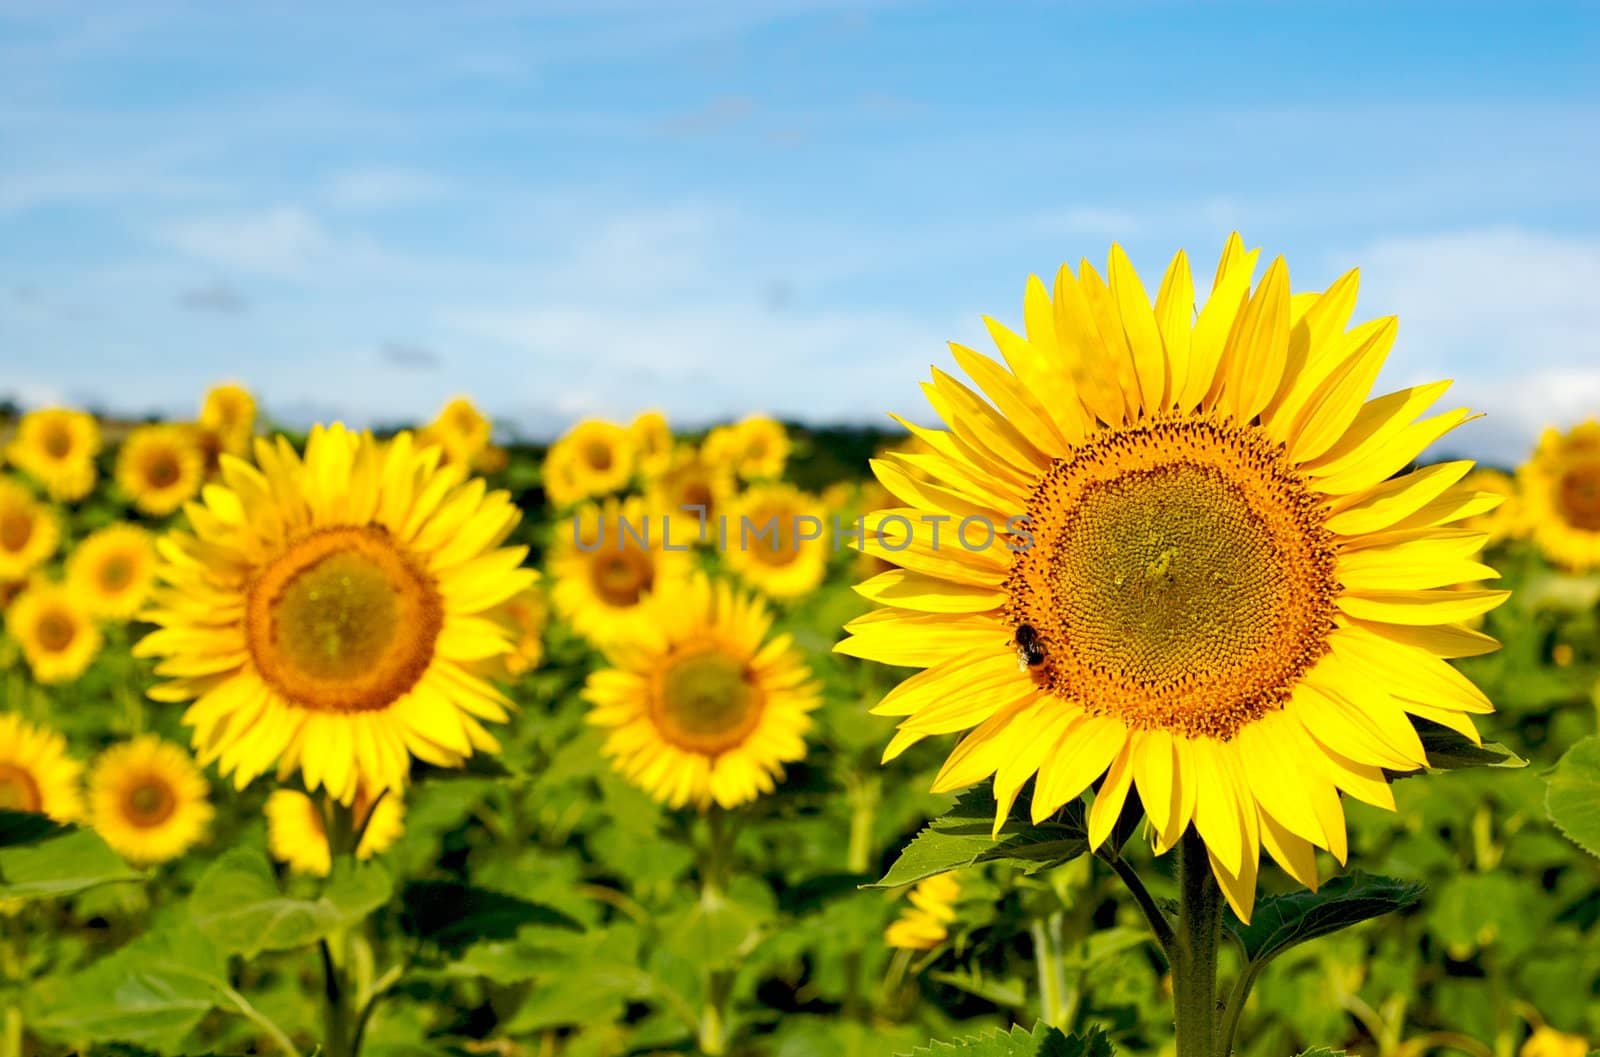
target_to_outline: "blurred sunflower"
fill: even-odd
[[[944,873],[925,879],[914,887],[908,897],[911,907],[902,911],[901,916],[885,930],[885,941],[889,947],[914,951],[926,951],[934,949],[948,937],[948,926],[956,920],[954,905],[960,896],[961,886],[954,873]]]
[[[89,775],[89,809],[91,826],[119,854],[135,864],[157,864],[177,858],[203,840],[213,817],[208,784],[187,751],[152,735],[143,735],[104,750]]]
[[[611,639],[603,648],[611,667],[591,674],[582,695],[592,705],[588,720],[609,731],[603,750],[618,771],[657,800],[672,806],[733,807],[773,790],[785,763],[803,759],[811,711],[819,706],[819,689],[789,635],[769,636],[773,619],[762,602],[698,574],[665,587],[653,602],[657,619],[636,623],[627,635]]]
[[[93,661],[102,647],[103,639],[89,612],[69,590],[61,585],[42,581],[26,587],[12,602],[6,613],[6,625],[9,635],[18,643],[35,679],[42,684],[58,684],[76,679]]]
[[[664,414],[655,409],[639,413],[628,426],[628,433],[640,474],[648,479],[664,471],[674,452],[674,438]]]
[[[94,532],[77,547],[67,560],[67,587],[83,608],[96,617],[117,620],[130,620],[146,602],[154,585],[157,561],[155,541],[149,532],[134,524],[118,523]]]
[[[658,519],[665,522],[672,546],[701,542],[708,543],[717,538],[717,520],[736,491],[732,474],[727,467],[705,459],[699,450],[688,444],[673,450],[655,477],[649,478],[646,489],[646,502]]]
[[[236,383],[224,383],[211,388],[203,399],[198,425],[218,454],[224,453],[242,457],[248,454],[255,428],[258,410],[255,398],[249,390]]]
[[[32,493],[17,480],[0,476],[0,582],[13,582],[23,580],[56,552],[60,535],[59,523],[54,511],[36,501]]]
[[[509,651],[508,636],[482,615],[531,584],[536,574],[520,567],[527,549],[499,547],[520,517],[505,492],[490,493],[458,468],[441,466],[438,447],[417,448],[408,432],[384,443],[337,425],[313,428],[303,458],[282,437],[256,442],[256,465],[224,459],[222,482],[186,511],[192,532],[175,531],[163,540],[161,581],[145,618],[161,626],[137,644],[136,655],[161,658],[155,672],[171,679],[150,692],[157,701],[193,701],[185,715],[203,764],[217,761],[239,788],[275,766],[281,780],[299,768],[308,786],[349,804],[360,784],[399,790],[407,779],[411,755],[438,766],[457,767],[476,751],[498,752],[498,744],[481,723],[505,721],[509,699],[466,668]]]
[[[1559,1031],[1542,1024],[1535,1029],[1519,1050],[1519,1057],[1584,1057],[1592,1051],[1584,1037]]]
[[[651,594],[671,580],[684,578],[690,567],[689,555],[679,550],[664,550],[662,524],[639,497],[585,504],[559,526],[548,564],[554,581],[551,594],[556,611],[582,636],[599,645],[610,636],[626,633],[633,625],[657,619],[647,606]]]
[[[1589,419],[1564,434],[1553,428],[1545,430],[1533,458],[1518,472],[1519,483],[1526,508],[1527,523],[1539,548],[1553,562],[1579,572],[1600,568],[1600,421]]]
[[[1463,408],[1418,421],[1448,383],[1422,385],[1365,400],[1396,335],[1392,317],[1346,329],[1358,285],[1353,270],[1320,294],[1292,296],[1281,258],[1251,292],[1256,253],[1229,239],[1209,299],[1197,316],[1186,256],[1172,260],[1153,307],[1120,246],[1112,249],[1108,286],[1090,264],[1058,272],[1053,295],[1034,277],[1024,302],[1026,339],[986,319],[1006,364],[955,345],[955,358],[992,402],[938,369],[924,389],[948,431],[907,426],[938,452],[920,463],[934,482],[915,481],[896,456],[873,464],[880,481],[906,505],[869,518],[867,547],[900,567],[858,588],[883,608],[851,623],[840,652],[927,670],[894,689],[875,711],[904,718],[886,759],[925,737],[967,730],[934,783],[943,792],[994,776],[998,829],[1027,779],[1035,777],[1031,815],[1041,821],[1103,777],[1087,820],[1091,846],[1101,845],[1135,787],[1162,852],[1194,824],[1230,904],[1248,919],[1261,847],[1305,885],[1317,884],[1314,846],[1345,859],[1347,839],[1339,792],[1393,810],[1386,771],[1418,770],[1428,761],[1410,715],[1434,720],[1476,740],[1470,714],[1491,712],[1490,702],[1445,659],[1488,652],[1498,643],[1461,623],[1498,605],[1508,592],[1453,587],[1498,575],[1473,559],[1486,537],[1451,525],[1499,502],[1461,483],[1470,462],[1441,463],[1397,476],[1434,440],[1472,416]],[[943,545],[934,547],[928,517],[946,517]]]
[[[493,423],[466,397],[456,397],[442,408],[431,423],[418,432],[417,440],[419,444],[434,443],[443,447],[447,461],[472,467],[489,447]]]
[[[636,465],[634,445],[627,429],[610,422],[592,419],[582,421],[553,445],[547,455],[545,467],[546,488],[554,501],[561,505],[592,496],[602,496],[619,491],[632,480]]]
[[[137,510],[151,517],[163,517],[175,511],[199,491],[204,476],[205,460],[193,431],[177,425],[158,424],[138,427],[130,432],[117,453],[115,475],[118,485],[132,500]]]
[[[1521,538],[1527,534],[1524,505],[1521,500],[1516,480],[1509,475],[1490,468],[1477,468],[1464,478],[1463,486],[1501,497],[1501,504],[1487,512],[1461,521],[1459,528],[1486,534],[1489,546],[1507,539]]]
[[[512,650],[495,661],[499,666],[497,676],[511,681],[539,667],[544,657],[543,637],[549,614],[549,605],[542,586],[536,583],[502,604],[488,615],[509,633]]]
[[[331,853],[322,810],[312,798],[297,790],[279,789],[270,795],[265,807],[268,829],[268,845],[271,855],[297,873],[325,878],[331,871]],[[389,849],[404,832],[404,805],[398,793],[391,791],[382,796],[373,808],[372,798],[363,787],[357,794],[354,804],[356,826],[363,832],[355,854],[362,862]]]
[[[831,543],[825,532],[826,513],[819,500],[787,484],[771,483],[753,486],[730,503],[726,545],[720,544],[725,561],[743,580],[775,599],[793,599],[813,591],[823,579]]]
[[[0,717],[0,809],[42,814],[60,822],[71,822],[83,817],[83,804],[80,785],[83,767],[79,762],[68,755],[65,739],[54,731],[32,724],[15,713],[2,713]]]
[[[77,501],[93,490],[97,475],[95,460],[102,444],[99,425],[90,414],[74,410],[53,408],[31,412],[22,416],[8,450],[11,462],[41,484],[53,499],[63,502]]]
[[[743,481],[775,479],[782,476],[791,450],[791,445],[784,426],[770,417],[755,415],[746,418],[735,424],[712,429],[705,442],[706,457],[713,462],[730,467]]]

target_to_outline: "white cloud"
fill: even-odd
[[[275,207],[264,211],[198,218],[176,222],[162,229],[159,236],[172,247],[208,263],[249,272],[285,277],[304,273],[329,251],[331,240],[317,221],[302,209],[291,207]]]

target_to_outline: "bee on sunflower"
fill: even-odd
[[[935,790],[953,790],[993,777],[998,827],[1030,778],[1035,822],[1100,783],[1087,821],[1091,847],[1103,844],[1129,795],[1138,795],[1162,852],[1193,829],[1230,904],[1248,920],[1262,848],[1305,885],[1317,885],[1314,848],[1347,856],[1341,793],[1393,810],[1387,775],[1428,765],[1413,715],[1478,738],[1470,717],[1492,711],[1485,696],[1446,662],[1498,646],[1463,623],[1501,603],[1507,591],[1454,588],[1498,575],[1474,558],[1487,537],[1452,527],[1500,500],[1461,483],[1472,464],[1456,461],[1401,473],[1431,442],[1472,417],[1464,408],[1419,419],[1449,383],[1430,383],[1367,399],[1397,332],[1392,317],[1347,328],[1356,297],[1355,271],[1320,294],[1292,296],[1282,259],[1251,289],[1256,255],[1230,238],[1208,299],[1197,315],[1186,256],[1174,257],[1153,305],[1120,247],[1113,247],[1107,282],[1090,264],[1057,273],[1053,294],[1036,278],[1027,285],[1024,337],[986,319],[1005,363],[956,344],[954,355],[977,389],[938,369],[923,389],[947,429],[904,425],[937,453],[911,465],[892,455],[873,464],[878,479],[903,505],[870,517],[864,548],[898,567],[859,586],[881,608],[851,623],[841,653],[926,669],[891,692],[875,711],[903,718],[886,758],[927,737],[969,730],[938,775]],[[987,547],[933,546],[924,515],[1016,527]],[[1041,664],[1018,665],[1015,636],[1023,625],[1034,629]]]

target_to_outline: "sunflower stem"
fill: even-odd
[[[356,1057],[358,1050],[353,984],[348,969],[348,933],[342,929],[319,941],[324,980],[324,1025],[323,1052],[326,1057]],[[353,856],[358,835],[354,807],[329,797],[327,801],[326,829],[331,865]]]
[[[1178,921],[1175,932],[1172,963],[1177,1057],[1219,1057],[1218,1040],[1217,970],[1222,923],[1222,895],[1214,879],[1203,839],[1191,827],[1180,842],[1179,874],[1180,894]]]
[[[700,866],[701,904],[709,909],[720,905],[728,886],[732,847],[735,835],[723,809],[714,805],[706,812],[708,835]],[[697,1032],[700,1051],[708,1057],[720,1057],[727,1052],[727,1013],[735,975],[728,969],[708,968],[705,982],[705,1002],[699,1019]]]

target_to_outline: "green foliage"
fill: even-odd
[[[1087,1034],[1067,1036],[1057,1028],[1040,1023],[1029,1032],[1018,1026],[1006,1031],[968,1038],[949,1043],[936,1041],[912,1051],[909,1057],[1111,1057],[1114,1051],[1103,1032],[1092,1028]]]
[[[258,850],[240,848],[225,852],[200,878],[189,901],[190,916],[198,929],[224,952],[252,957],[264,951],[279,951],[308,946],[341,926],[345,918],[338,906],[326,898],[311,900],[284,895],[265,856]]]
[[[1083,804],[1075,801],[1041,824],[1028,822],[1029,798],[1021,795],[996,840],[993,835],[995,808],[991,792],[985,786],[963,793],[951,809],[934,820],[906,846],[887,873],[873,887],[894,888],[957,869],[983,863],[1006,863],[1031,873],[1061,865],[1087,852],[1087,833]]]
[[[1413,906],[1421,899],[1424,885],[1366,874],[1358,870],[1324,883],[1317,892],[1301,891],[1259,899],[1247,925],[1230,912],[1224,918],[1224,926],[1249,961],[1265,963],[1295,945],[1332,933],[1364,921]]]
[[[407,883],[402,893],[403,912],[402,925],[407,934],[429,942],[450,953],[459,953],[472,944],[485,939],[511,939],[523,926],[532,925],[579,930],[580,924],[559,911],[502,893],[453,882],[423,881]]]
[[[129,867],[94,832],[68,827],[34,827],[12,824],[12,837],[6,846],[0,846],[0,900],[57,898],[72,895],[107,884],[140,880],[143,875]]]
[[[1578,742],[1562,757],[1550,779],[1546,799],[1546,807],[1549,817],[1567,837],[1594,856],[1600,857],[1600,737],[1592,736]]]

